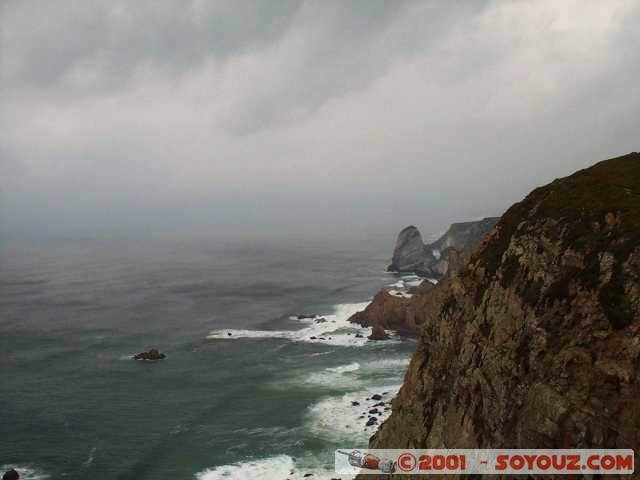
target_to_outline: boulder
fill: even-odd
[[[18,472],[14,469],[12,468],[4,473],[2,477],[2,480],[19,480],[20,476]]]
[[[149,349],[151,350],[138,353],[132,357],[136,360],[150,360],[152,361],[164,359],[166,357],[165,354],[160,353],[157,349]]]

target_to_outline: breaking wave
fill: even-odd
[[[378,427],[391,413],[391,409],[385,410],[386,406],[390,408],[390,402],[402,385],[396,384],[364,389],[339,396],[326,398],[315,404],[309,408],[308,427],[314,434],[333,441],[344,442],[351,445],[366,447],[369,437],[376,431]],[[378,421],[370,426],[365,425],[373,415]],[[378,409],[379,414],[371,414],[367,413],[374,408]],[[375,407],[379,402],[386,402],[385,407]],[[381,395],[381,400],[371,399],[375,395]]]
[[[10,470],[12,468],[18,472],[20,476],[20,480],[47,480],[51,478],[50,475],[43,472],[37,468],[29,465],[24,466],[18,465],[0,465],[0,471],[3,472]]]
[[[307,477],[320,480],[329,480],[336,477],[333,469],[329,469],[318,467],[307,468],[297,465],[293,458],[287,455],[280,455],[268,458],[248,461],[207,469],[196,474],[197,480],[244,480],[254,478],[264,480],[280,480],[284,479],[297,480],[301,480]],[[350,480],[353,476],[346,476],[342,475],[343,480]]]
[[[340,346],[363,346],[367,341],[367,337],[371,332],[371,328],[364,328],[347,320],[353,315],[367,307],[368,302],[335,305],[334,314],[317,316],[298,320],[306,326],[297,330],[258,330],[236,329],[223,329],[210,332],[207,338],[219,340],[224,339],[229,340],[245,338],[279,338],[298,342],[319,343]]]

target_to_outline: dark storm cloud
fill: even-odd
[[[638,149],[640,49],[640,8],[631,1],[558,2],[554,0],[530,2],[318,1],[89,1],[6,1],[0,5],[2,104],[0,148],[3,230],[113,230],[119,228],[278,230],[321,230],[327,226],[373,225],[390,233],[404,223],[432,224],[499,212],[537,185],[607,157]]]

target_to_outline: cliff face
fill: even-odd
[[[498,217],[488,217],[479,221],[455,223],[451,225],[445,234],[431,244],[424,244],[419,230],[414,226],[409,226],[402,230],[398,236],[394,250],[392,261],[388,268],[389,271],[412,272],[435,278],[440,278],[445,275],[448,269],[448,257],[452,249],[468,252],[477,245],[480,240],[497,222]]]
[[[431,248],[439,251],[443,251],[451,247],[464,251],[469,251],[476,247],[481,238],[498,222],[499,217],[488,217],[478,221],[453,223],[444,235],[430,245]]]
[[[533,191],[522,202],[512,205],[458,273],[448,276],[427,294],[416,297],[413,313],[422,335],[390,417],[370,440],[371,448],[548,448],[573,447],[640,448],[640,235],[640,154],[635,153],[603,162]]]

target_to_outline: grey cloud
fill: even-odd
[[[3,98],[0,145],[0,227],[5,231],[167,229],[260,232],[380,231],[391,237],[404,224],[440,225],[455,220],[497,214],[537,185],[607,157],[638,149],[640,49],[640,9],[631,2],[500,2],[361,1],[339,2],[88,1],[80,2],[6,1],[0,7]]]
[[[300,6],[299,2],[285,0],[276,2],[259,2],[239,1],[214,3],[203,1],[180,2],[161,0],[151,2],[86,0],[82,2],[62,1],[53,5],[47,2],[14,2],[4,6],[2,38],[8,60],[15,65],[8,71],[4,80],[42,85],[58,81],[75,65],[93,61],[103,63],[103,81],[113,88],[122,86],[119,80],[126,79],[138,63],[153,62],[162,67],[177,71],[197,65],[208,56],[224,57],[274,41],[283,33]]]

